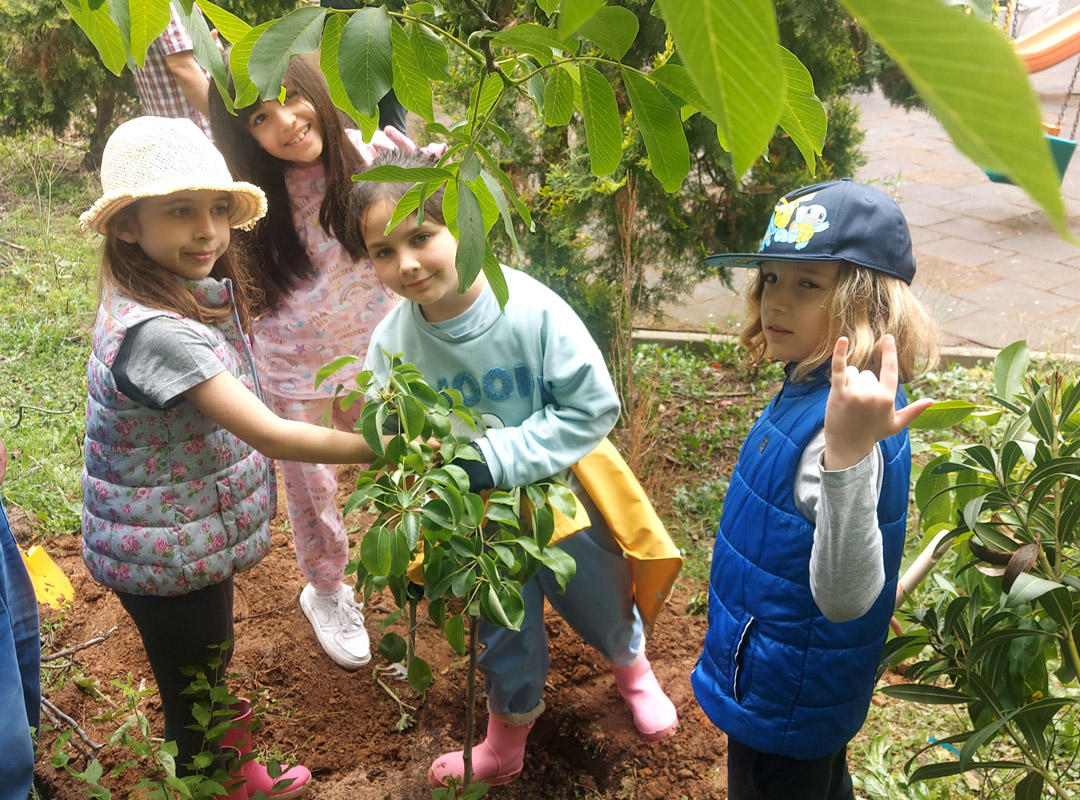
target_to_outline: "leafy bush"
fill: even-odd
[[[1080,381],[1057,369],[1028,377],[1028,351],[1021,341],[1001,351],[995,363],[995,394],[988,409],[962,400],[937,405],[917,423],[923,427],[956,424],[980,413],[984,432],[976,443],[936,444],[937,457],[924,468],[915,489],[927,535],[946,529],[959,552],[951,575],[936,576],[948,591],[931,605],[910,613],[914,626],[887,646],[886,660],[918,659],[905,673],[917,683],[884,689],[885,693],[919,702],[967,706],[968,729],[942,740],[958,753],[955,760],[921,766],[911,773],[912,782],[975,770],[1002,772],[1014,785],[1017,798],[1038,798],[1049,788],[1058,797],[1075,797],[1080,789],[1076,716],[1080,698],[1080,540]]]

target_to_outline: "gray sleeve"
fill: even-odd
[[[859,463],[845,470],[827,471],[822,464],[825,445],[824,432],[820,431],[807,446],[800,458],[795,483],[795,503],[801,513],[816,524],[810,562],[810,587],[815,601],[825,617],[836,623],[855,619],[866,613],[879,596],[885,581],[882,538],[877,519],[877,506],[883,479],[883,463],[880,449],[876,447]]]
[[[189,326],[170,317],[155,317],[133,328],[126,335],[112,367],[113,375],[120,391],[136,402],[154,409],[163,409],[173,407],[182,401],[184,392],[225,370],[225,366],[217,356],[209,343]]]

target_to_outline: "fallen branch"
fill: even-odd
[[[72,408],[67,410],[59,410],[49,409],[28,405],[19,405],[17,411],[17,418],[15,422],[11,427],[13,429],[18,428],[22,420],[24,410],[31,410],[46,414],[61,415],[74,413],[77,408],[77,404],[73,404]]]
[[[26,251],[27,247],[10,241],[2,238],[0,238],[0,243],[1,243],[11,248],[21,251]]]
[[[83,755],[88,758],[94,755],[104,747],[104,744],[96,744],[75,721],[58,708],[46,698],[42,696],[41,705],[55,724],[69,726],[92,752],[88,753],[73,742]]]
[[[60,659],[74,653],[99,643],[103,642],[113,633],[117,630],[117,626],[114,626],[96,637],[81,643],[47,655],[42,656],[41,661],[46,662]]]

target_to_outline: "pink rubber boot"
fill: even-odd
[[[252,751],[249,727],[253,719],[249,701],[240,697],[234,708],[237,714],[232,721],[234,726],[226,732],[221,742],[222,749],[235,749],[241,761],[241,774],[234,776],[240,785],[230,783],[228,800],[246,800],[260,791],[273,800],[294,800],[303,796],[310,787],[311,774],[307,767],[299,765],[283,770],[277,780],[271,777],[266,767],[253,759],[243,760]],[[276,791],[272,790],[275,785],[282,787]]]
[[[486,740],[472,749],[473,780],[484,781],[492,785],[502,785],[513,781],[522,770],[526,741],[534,722],[519,726],[509,725],[489,715]],[[429,770],[428,777],[430,786],[435,787],[445,786],[450,777],[462,779],[465,771],[463,751],[459,750],[445,754],[434,761]]]
[[[644,653],[641,653],[634,663],[627,667],[612,666],[612,670],[618,690],[631,710],[635,725],[642,737],[651,741],[657,741],[665,738],[675,731],[678,723],[677,712],[673,704],[660,686]]]

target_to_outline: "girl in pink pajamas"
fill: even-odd
[[[345,130],[320,71],[301,57],[293,58],[284,78],[285,101],[263,101],[230,114],[216,92],[211,92],[211,118],[214,136],[234,175],[261,187],[269,199],[269,212],[252,233],[253,272],[265,294],[252,329],[256,367],[268,406],[281,416],[318,425],[328,411],[334,427],[351,431],[360,411],[359,403],[346,411],[332,404],[333,382],[315,389],[317,369],[339,355],[360,355],[356,366],[338,371],[334,380],[347,382],[359,371],[372,330],[396,302],[376,278],[368,259],[344,243],[344,200],[353,174],[362,171],[381,149],[416,149],[407,137],[390,127],[366,141],[358,130]],[[307,582],[299,602],[326,653],[345,669],[357,669],[370,661],[370,646],[362,612],[352,589],[342,583],[350,545],[336,498],[337,466],[282,461],[280,465],[298,562]]]

